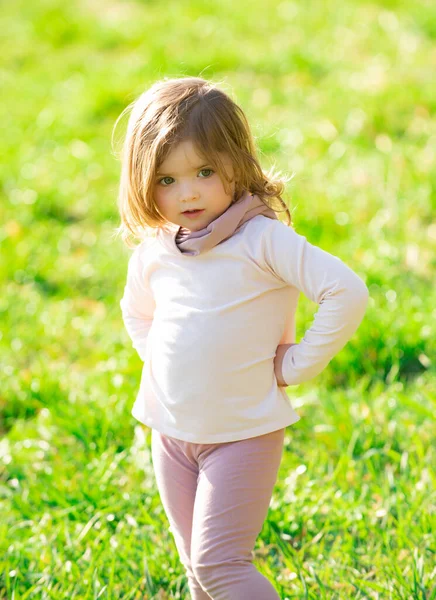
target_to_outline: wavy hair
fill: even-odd
[[[154,235],[159,227],[165,227],[167,221],[160,212],[154,200],[155,175],[171,148],[181,141],[190,140],[198,151],[219,174],[227,193],[229,193],[229,180],[219,153],[226,153],[231,159],[235,175],[235,192],[233,202],[237,201],[246,190],[259,196],[262,201],[277,213],[285,212],[287,216],[287,225],[291,225],[291,215],[287,205],[281,197],[288,179],[274,173],[272,167],[267,173],[262,170],[257,155],[256,145],[244,112],[228,95],[213,83],[198,77],[166,78],[155,82],[152,86],[126,107],[116,121],[114,130],[122,117],[130,110],[127,129],[120,154],[114,153],[121,161],[121,171],[118,195],[118,207],[122,224],[114,231],[130,249],[135,247],[130,238],[142,239],[147,236]]]

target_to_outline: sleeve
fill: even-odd
[[[132,345],[136,350],[143,361],[145,360],[146,346],[148,336],[153,320],[153,316],[155,308],[155,303],[151,291],[147,286],[143,273],[143,269],[139,247],[134,250],[129,260],[127,272],[127,280],[125,285],[123,297],[120,301],[120,305],[123,321],[128,334],[132,341]]]
[[[369,298],[368,288],[360,277],[337,257],[308,242],[305,236],[297,234],[294,229],[275,219],[264,237],[264,258],[269,269],[280,279],[287,284],[295,287],[311,300],[319,305],[312,324],[298,344],[287,345],[282,349],[278,348],[278,355],[282,354],[276,367],[276,372],[281,372],[283,385],[295,385],[311,379],[320,373],[337,353],[342,349],[358,328],[364,316]]]

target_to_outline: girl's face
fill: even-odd
[[[168,221],[191,231],[197,231],[203,229],[211,222],[225,212],[232,202],[235,189],[234,172],[230,158],[225,154],[221,155],[227,174],[232,177],[230,194],[226,194],[220,176],[203,157],[197,153],[193,144],[189,139],[181,142],[171,149],[167,156],[158,169],[154,187],[154,198],[159,210]],[[190,217],[184,211],[195,209],[202,210]]]

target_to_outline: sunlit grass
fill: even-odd
[[[101,2],[20,1],[2,8],[2,87],[1,186],[0,405],[1,513],[0,598],[124,598],[189,598],[187,584],[155,485],[150,455],[150,430],[138,424],[129,413],[139,386],[141,363],[124,331],[119,308],[129,251],[111,236],[118,223],[116,198],[119,170],[111,145],[112,128],[119,113],[150,83],[163,76],[200,75],[219,81],[245,109],[259,146],[263,165],[294,174],[285,196],[297,231],[350,265],[367,283],[371,298],[365,319],[355,336],[315,380],[287,390],[302,420],[287,429],[286,448],[268,518],[256,543],[255,564],[275,585],[281,598],[340,599],[432,599],[436,593],[434,562],[435,450],[435,264],[436,98],[434,91],[436,8],[428,1],[333,2],[205,3]],[[317,307],[302,296],[299,307],[297,333],[301,339]]]

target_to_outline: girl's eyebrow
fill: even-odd
[[[199,166],[193,168],[192,170],[195,171],[203,168],[204,167],[208,166],[209,163],[206,163]],[[161,172],[157,172],[156,175],[159,176],[168,176],[168,174],[166,173]]]

